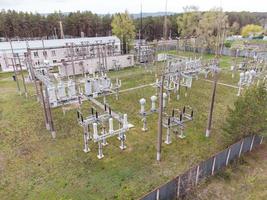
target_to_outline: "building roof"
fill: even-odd
[[[119,38],[115,36],[109,36],[105,37],[91,37],[77,38],[59,39],[43,40],[44,44],[45,47],[50,48],[62,46],[66,46],[66,43],[70,43],[81,44],[81,42],[88,42],[92,44],[96,44],[95,43],[100,41],[104,43],[107,43],[115,40],[115,43],[120,42]],[[31,40],[29,41],[12,41],[12,44],[14,52],[17,53],[25,52],[27,49],[27,42],[29,46],[29,48],[41,48],[43,47],[42,40]],[[0,52],[9,53],[11,53],[11,49],[10,42],[0,42]]]

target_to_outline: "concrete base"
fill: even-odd
[[[171,141],[167,141],[167,139],[164,143],[168,145],[172,143]]]
[[[108,144],[109,143],[105,142],[101,144],[104,146],[107,146]]]
[[[86,153],[90,152],[90,149],[84,149],[82,150]]]
[[[146,128],[142,128],[142,131],[145,132],[149,129]]]
[[[157,153],[157,158],[156,156],[157,161],[160,161],[161,157],[160,153],[158,151]]]
[[[179,135],[178,137],[182,139],[183,139],[187,136],[183,135]]]
[[[210,130],[206,129],[206,131],[205,136],[208,137],[210,136]]]
[[[57,138],[56,137],[56,133],[57,132],[53,131],[51,133],[53,139]]]
[[[123,150],[125,150],[126,149],[126,145],[122,145],[124,146],[120,145],[120,149]]]
[[[103,153],[102,155],[97,155],[97,158],[100,159],[104,158],[104,157]]]
[[[46,129],[49,130],[50,130],[50,128],[49,123],[46,123]]]

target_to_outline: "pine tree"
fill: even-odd
[[[263,84],[258,87],[254,86],[250,88],[245,91],[244,95],[240,96],[234,104],[234,109],[229,108],[229,114],[226,120],[225,126],[224,127],[225,133],[233,139],[236,140],[246,136],[257,134],[258,135],[267,135],[267,91]]]

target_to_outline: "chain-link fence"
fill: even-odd
[[[181,175],[178,176],[173,179],[165,184],[157,188],[151,192],[140,199],[141,200],[170,200],[185,197],[188,192],[201,181],[210,176],[218,172],[225,167],[232,161],[239,157],[243,154],[250,151],[260,145],[263,141],[263,137],[259,136],[249,136],[234,144],[229,147],[206,160],[202,162],[198,165],[193,167]]]

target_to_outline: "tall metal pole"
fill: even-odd
[[[218,77],[217,76],[217,72],[215,72],[213,84],[213,89],[211,99],[210,109],[209,112],[208,121],[207,125],[206,132],[205,136],[208,137],[210,136],[211,129],[212,123],[213,112],[215,99],[217,85],[217,81]]]
[[[163,89],[164,79],[164,75],[162,75],[161,79],[160,90],[159,99],[159,103],[158,120],[158,130],[157,147],[157,154],[156,158],[158,162],[159,161],[161,160],[161,153],[162,137],[162,121],[163,105]]]

